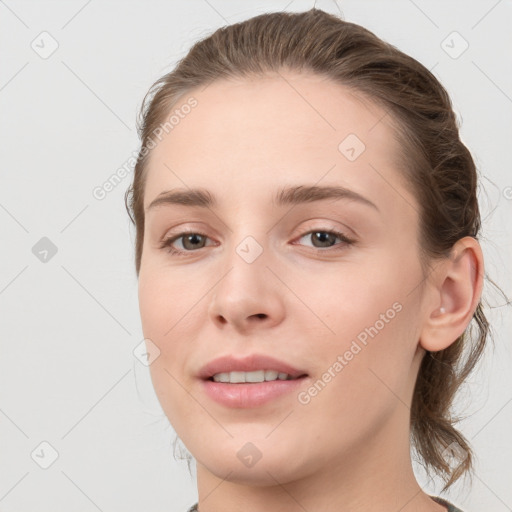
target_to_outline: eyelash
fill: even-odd
[[[336,236],[344,243],[337,246],[341,245],[341,247],[335,248],[335,246],[323,248],[312,247],[311,249],[318,253],[323,253],[333,251],[340,251],[356,242],[355,240],[338,231],[320,228],[311,230],[304,233],[298,237],[300,239],[308,235],[315,233],[325,233]],[[175,241],[187,235],[193,234],[208,238],[206,234],[193,230],[185,231],[171,237],[165,239],[160,243],[160,248],[165,250],[169,253],[176,256],[183,257],[190,253],[196,252],[206,247],[202,247],[196,250],[186,250],[186,251],[175,249],[172,245]]]

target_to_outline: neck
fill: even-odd
[[[361,444],[331,458],[325,454],[319,455],[318,460],[312,460],[309,467],[293,467],[291,462],[288,468],[280,461],[265,461],[265,456],[253,467],[241,473],[239,465],[231,469],[227,466],[222,469],[224,474],[214,474],[204,465],[197,463],[197,480],[199,499],[199,512],[261,512],[276,512],[284,510],[291,512],[301,512],[319,510],[326,512],[438,512],[446,512],[446,508],[436,502],[421,489],[414,475],[410,456],[409,433],[409,409],[400,403],[384,427],[374,437],[365,437]]]

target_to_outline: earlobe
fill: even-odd
[[[421,346],[426,350],[433,352],[445,349],[449,346],[465,331],[471,320],[481,297],[484,271],[482,250],[477,240],[472,237],[463,237],[453,247],[450,257],[440,265],[435,277],[436,283],[430,309],[425,312],[425,318],[419,341]]]

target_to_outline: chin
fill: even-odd
[[[227,446],[211,445],[213,449],[206,451],[204,444],[200,447],[196,457],[194,452],[190,450],[197,462],[197,469],[198,473],[205,470],[220,479],[241,484],[259,487],[276,485],[276,481],[283,483],[289,482],[302,477],[312,469],[307,460],[298,459],[295,452],[291,450],[292,444],[282,444],[278,447],[267,441],[265,448],[262,443],[242,442],[236,438],[230,440]],[[290,446],[290,451],[286,452],[286,446]]]

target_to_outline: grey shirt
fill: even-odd
[[[447,512],[462,512],[462,511],[447,501],[439,497],[434,496],[430,496],[432,499],[438,503],[447,507]],[[198,512],[198,503],[196,503],[186,512]]]
[[[447,501],[442,498],[434,496],[430,496],[433,500],[442,505],[446,506],[448,512],[463,512],[458,508],[454,506],[454,505]]]

